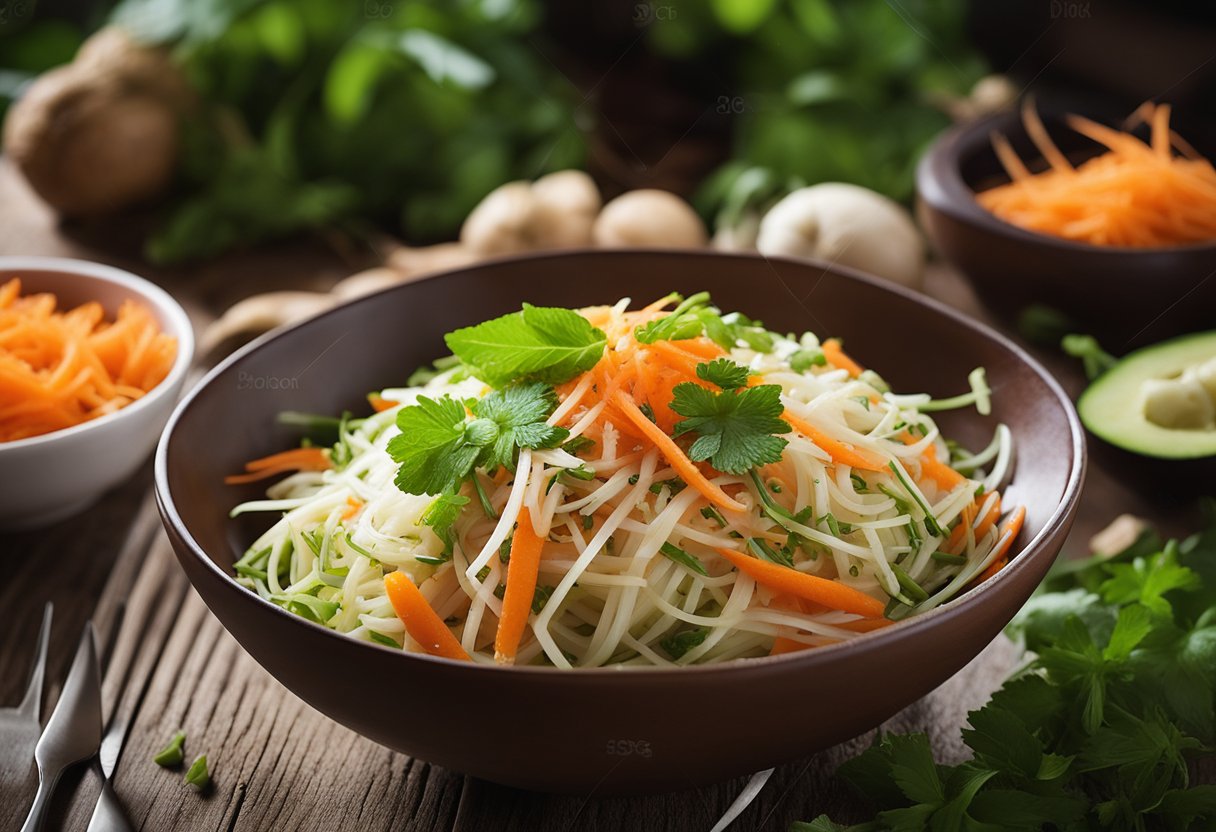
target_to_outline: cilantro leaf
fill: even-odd
[[[469,426],[485,421],[486,437],[494,430],[492,438],[484,443],[488,449],[478,460],[478,465],[491,473],[501,466],[514,471],[518,448],[551,448],[560,445],[570,435],[567,429],[548,425],[545,421],[557,406],[557,396],[552,387],[539,383],[530,383],[493,391],[472,405],[472,411],[477,418]]]
[[[438,494],[457,491],[461,482],[472,469],[481,449],[467,441],[465,427],[466,412],[462,403],[446,396],[437,401],[421,395],[415,405],[402,408],[397,414],[397,425],[402,433],[388,441],[387,452],[400,465],[394,482],[403,492],[415,494]]]
[[[724,390],[734,390],[745,387],[751,374],[748,369],[726,358],[720,358],[712,361],[698,364],[696,368],[696,373],[698,377],[715,385]]]
[[[667,652],[673,659],[679,659],[690,650],[704,642],[710,630],[706,627],[692,627],[662,638],[659,643],[663,650]]]
[[[1200,586],[1199,576],[1191,570],[1177,563],[1178,544],[1172,542],[1163,552],[1150,558],[1137,557],[1129,564],[1114,564],[1107,567],[1110,576],[1098,589],[1106,603],[1125,604],[1137,601],[1158,615],[1171,615],[1171,604],[1164,596],[1171,591],[1188,591],[1196,589]]]
[[[1191,786],[1197,759],[1216,746],[1216,519],[1211,529],[1180,544],[1148,535],[1114,557],[1076,562],[1056,571],[1015,625],[1036,656],[981,709],[971,713],[963,737],[973,754],[973,761],[954,767],[935,764],[923,735],[884,738],[839,770],[843,777],[878,805],[873,822],[846,828],[848,832],[901,832],[905,830],[1120,830],[1216,828],[1216,785]],[[822,817],[800,828],[836,831],[831,821]]]
[[[740,474],[759,465],[779,461],[787,440],[775,435],[789,432],[791,428],[780,416],[784,409],[780,401],[781,388],[776,385],[761,385],[738,392],[715,393],[691,382],[684,382],[675,387],[670,409],[687,418],[675,424],[674,435],[680,436],[694,431],[698,436],[689,450],[689,457],[695,461],[709,460],[713,467],[725,473]]]
[[[514,471],[520,448],[553,448],[570,436],[566,429],[548,425],[546,420],[558,403],[553,387],[538,382],[492,391],[483,398],[468,403],[474,418],[468,419],[465,404],[450,397],[434,400],[420,396],[416,404],[401,409],[396,419],[401,434],[389,440],[387,451],[399,465],[395,483],[403,492],[415,494],[455,494],[464,480],[478,467],[492,472],[501,466]]]
[[[447,345],[475,376],[496,389],[521,381],[539,381],[551,384],[562,383],[591,368],[600,358],[606,345],[606,335],[575,311],[556,307],[538,307],[524,303],[522,310],[470,327],[459,329],[444,336]]]

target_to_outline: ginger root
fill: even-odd
[[[86,216],[112,213],[150,199],[164,192],[172,181],[180,151],[179,120],[194,98],[191,88],[164,50],[137,45],[122,31],[112,27],[101,30],[86,41],[71,64],[43,73],[11,108],[4,124],[4,150],[42,199],[63,216]]]

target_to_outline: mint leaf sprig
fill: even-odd
[[[578,311],[555,307],[539,307],[524,303],[521,311],[448,333],[445,338],[448,347],[473,375],[492,387],[498,388],[529,381],[557,384],[567,381],[592,368],[602,356],[607,342],[605,332],[591,325]]]

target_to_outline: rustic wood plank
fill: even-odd
[[[28,679],[36,636],[46,601],[55,606],[48,658],[43,707],[43,721],[51,713],[74,653],[82,629],[122,553],[124,540],[150,486],[150,471],[143,471],[128,483],[104,496],[96,506],[77,518],[38,531],[0,535],[0,555],[7,570],[6,580],[0,586],[0,606],[13,626],[0,629],[0,702],[9,706],[18,702]],[[37,780],[32,756],[24,779],[0,784],[0,829],[18,828],[33,798]],[[143,558],[143,546],[127,552],[127,556]],[[65,789],[71,785],[74,773],[65,780]]]

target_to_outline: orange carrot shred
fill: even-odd
[[[796,430],[801,433],[826,452],[837,463],[855,468],[877,472],[887,470],[881,463],[871,460],[847,445],[831,437],[808,422],[792,413],[787,409],[782,416]]]
[[[535,533],[529,509],[525,506],[520,510],[516,528],[512,538],[501,614],[495,638],[495,660],[501,664],[513,664],[533,602],[544,539]]]
[[[1074,169],[1054,145],[1032,107],[1023,109],[1024,126],[1050,168],[1032,175],[1003,136],[993,135],[992,145],[1011,182],[977,193],[977,202],[1000,219],[1031,231],[1093,245],[1127,247],[1163,247],[1216,240],[1216,168],[1169,128],[1170,106],[1144,103],[1125,125],[1148,124],[1148,142],[1128,132],[1073,115],[1065,119],[1070,129],[1106,148]]]
[[[63,312],[58,311],[58,298],[49,292],[22,296],[20,279],[15,278],[0,285],[0,442],[18,440],[77,425],[113,412],[144,396],[168,375],[177,356],[177,340],[162,332],[151,312],[142,304],[125,300],[112,321],[107,321],[101,303],[91,302]]]
[[[741,571],[760,583],[774,590],[821,604],[826,607],[852,613],[870,618],[877,618],[883,616],[884,604],[875,598],[837,581],[827,579],[801,572],[795,569],[755,558],[736,550],[715,547],[715,551]]]
[[[845,353],[839,339],[831,338],[823,342],[821,346],[824,355],[829,363],[838,368],[847,370],[850,376],[855,378],[863,372],[863,367]]]
[[[405,626],[408,633],[428,654],[448,658],[470,660],[469,656],[447,626],[430,605],[422,593],[409,576],[402,572],[396,571],[385,576],[384,581],[386,592],[394,610]]]
[[[976,579],[976,583],[981,583],[993,577],[1008,564],[1008,552],[1023,526],[1026,513],[1024,506],[1019,506],[1001,523],[998,549],[993,560],[980,576]]]
[[[745,507],[727,494],[719,487],[708,480],[673,440],[657,425],[649,420],[632,399],[622,392],[618,392],[613,400],[619,409],[641,433],[655,445],[666,460],[679,474],[688,485],[693,487],[711,502],[726,510],[735,511],[744,511]]]
[[[288,450],[250,461],[245,464],[246,473],[226,476],[224,483],[232,485],[254,482],[287,471],[321,471],[333,467],[327,450],[319,447],[302,447]]]

